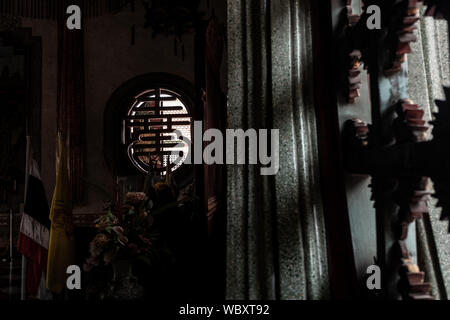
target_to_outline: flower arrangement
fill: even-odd
[[[124,297],[128,298],[139,295],[135,282],[137,278],[133,274],[129,274],[128,279],[120,284],[117,279],[119,266],[125,264],[131,266],[137,265],[140,269],[145,265],[145,275],[153,266],[160,269],[176,261],[176,254],[173,247],[173,234],[171,226],[174,220],[184,216],[189,219],[190,213],[195,201],[193,183],[179,191],[168,169],[165,178],[161,180],[164,176],[148,175],[145,180],[144,192],[130,192],[126,194],[124,204],[117,203],[107,206],[107,213],[99,218],[96,222],[98,232],[90,243],[89,248],[90,255],[86,260],[83,269],[90,274],[87,289],[87,296],[96,299]],[[112,265],[113,276],[108,275]]]
[[[99,232],[90,243],[89,251],[90,255],[83,267],[85,271],[91,271],[93,268],[102,264],[107,265],[118,260],[132,260],[139,259],[145,261],[150,265],[157,253],[153,242],[157,237],[157,233],[152,229],[153,219],[144,205],[146,197],[145,193],[128,193],[126,197],[126,204],[120,207],[109,205],[107,214],[99,218],[96,222],[96,227]]]

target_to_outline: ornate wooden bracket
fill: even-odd
[[[434,195],[439,199],[439,204],[442,208],[442,219],[448,220],[450,216],[450,153],[448,146],[450,139],[450,107],[447,102],[450,101],[450,88],[445,88],[445,92],[448,101],[436,101],[440,112],[434,114],[435,120],[430,122],[433,126],[432,134],[433,140],[427,140],[427,130],[426,121],[422,119],[424,112],[420,107],[409,100],[401,100],[395,107],[398,116],[392,125],[395,133],[395,141],[386,146],[376,146],[373,140],[373,133],[369,124],[357,119],[347,121],[344,133],[344,159],[347,170],[354,173],[367,174],[377,177],[398,178],[401,184],[409,185],[398,194],[398,201],[401,205],[405,205],[405,199],[409,197],[415,201],[408,201],[408,205],[417,208],[410,203],[416,203],[420,206],[430,193],[426,188],[427,184],[422,177],[429,177],[433,180],[436,191]],[[407,209],[411,212],[415,210]]]
[[[389,23],[389,34],[386,40],[386,42],[390,48],[389,56],[385,66],[384,72],[387,77],[401,71],[402,67],[401,65],[406,61],[406,55],[412,52],[410,44],[411,42],[415,42],[417,38],[414,33],[416,29],[415,23],[421,18],[418,15],[418,0],[409,0],[401,3],[394,10],[394,14],[397,19],[392,19]]]
[[[365,0],[363,6],[363,13],[359,15],[352,12],[351,0],[347,0],[346,13],[346,23],[342,26],[341,38],[338,45],[341,58],[344,63],[340,64],[346,68],[339,73],[346,75],[342,78],[343,88],[343,93],[348,103],[354,103],[359,96],[359,89],[361,85],[361,66],[364,65],[364,69],[371,70],[371,66],[374,59],[380,60],[378,64],[386,76],[391,76],[401,71],[402,65],[406,60],[406,54],[411,53],[411,48],[410,43],[417,40],[414,31],[416,28],[415,23],[421,18],[418,16],[420,0],[404,0],[397,2],[389,0],[385,1],[375,0]],[[380,7],[382,14],[382,21],[381,30],[371,30],[367,27],[368,19],[372,16],[364,10],[372,5],[376,5]]]
[[[342,90],[346,100],[349,103],[355,103],[357,99],[360,95],[359,91],[362,82],[360,74],[363,67],[361,58],[363,57],[358,45],[355,44],[356,39],[361,38],[355,33],[359,33],[359,29],[356,27],[360,20],[361,16],[353,12],[352,7],[352,0],[347,0],[345,23],[342,27],[342,32],[341,37],[343,41],[340,41],[341,48],[339,50],[343,59],[345,68],[345,72],[341,74],[342,78]]]
[[[433,181],[435,190],[434,197],[439,198],[438,206],[442,207],[442,220],[448,220],[450,216],[450,153],[448,146],[450,139],[450,104],[450,88],[444,88],[447,101],[435,101],[440,111],[434,114],[434,120],[429,123],[433,125],[432,133],[433,137],[430,141],[427,135],[428,127],[424,118],[424,111],[410,100],[401,100],[394,107],[398,117],[393,122],[394,139],[388,145],[377,145],[376,134],[370,125],[358,119],[347,121],[344,131],[344,159],[347,170],[354,173],[368,174],[375,178],[384,178],[395,179],[393,197],[398,207],[398,212],[396,228],[396,237],[400,250],[399,258],[401,259],[399,289],[404,299],[415,299],[426,300],[433,299],[431,295],[431,284],[424,282],[424,275],[412,261],[405,241],[408,235],[409,225],[417,219],[421,219],[423,214],[428,213],[427,202],[432,194],[430,187],[430,177]],[[373,200],[377,201],[377,189],[375,183]]]
[[[401,258],[402,264],[399,272],[400,278],[398,285],[399,290],[404,300],[434,300],[430,293],[431,293],[432,286],[430,282],[425,282],[425,273],[419,269],[419,267],[414,263],[406,246],[405,242],[399,240],[399,244],[401,253]]]

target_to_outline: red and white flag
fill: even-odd
[[[41,180],[37,164],[35,160],[31,160],[29,164],[24,210],[21,221],[17,247],[19,252],[27,258],[26,287],[28,296],[37,296],[42,276],[45,272],[47,264],[49,237],[50,222],[49,217],[49,208],[43,184]]]

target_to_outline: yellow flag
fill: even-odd
[[[51,292],[59,293],[63,290],[66,284],[67,275],[66,271],[68,266],[74,264],[75,260],[75,247],[73,230],[72,205],[72,193],[69,174],[67,149],[65,141],[59,137],[59,160],[57,170],[56,183],[52,200],[50,212],[51,227],[50,231],[48,255],[47,270],[47,287]]]

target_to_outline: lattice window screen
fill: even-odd
[[[150,162],[155,171],[163,175],[169,162],[172,171],[177,170],[182,164],[186,158],[188,153],[188,145],[183,141],[179,139],[175,139],[175,130],[181,131],[183,137],[191,140],[191,132],[192,118],[189,110],[180,94],[170,90],[162,88],[157,88],[143,92],[136,97],[134,102],[128,111],[127,115],[123,121],[122,141],[127,147],[128,156],[135,167],[146,174],[150,168]],[[178,157],[171,154],[174,151],[178,151],[182,157],[182,161],[174,163]]]

